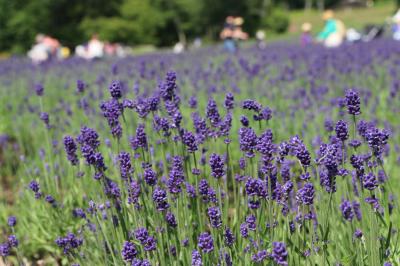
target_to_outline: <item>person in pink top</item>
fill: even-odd
[[[36,42],[44,45],[48,50],[51,56],[56,56],[61,46],[59,41],[58,40],[47,35],[42,34],[38,34],[36,37]]]

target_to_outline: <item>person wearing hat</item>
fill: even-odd
[[[243,25],[244,20],[240,17],[236,17],[228,16],[225,22],[224,27],[220,34],[220,38],[224,41],[224,47],[227,51],[231,52],[235,52],[238,46],[238,41],[242,40],[246,40],[248,38],[248,34],[244,32],[243,31],[241,26]]]
[[[234,23],[234,19],[235,20],[233,16],[228,16],[225,21],[225,23],[223,29],[220,34],[220,38],[223,40],[224,44],[224,48],[229,52],[233,52],[236,50],[234,38],[233,40]]]
[[[312,28],[312,27],[311,23],[305,22],[307,23],[303,23],[301,27],[302,33],[300,38],[300,42],[302,46],[305,46],[311,44],[313,40],[311,32]]]
[[[236,42],[236,46],[237,46],[237,42],[243,40],[247,40],[248,38],[248,34],[242,30],[242,26],[244,22],[243,18],[241,17],[236,17],[234,20],[233,38],[234,38]]]
[[[345,29],[344,24],[340,21],[334,18],[334,14],[332,10],[328,10],[324,12],[322,17],[325,22],[325,26],[322,32],[318,35],[317,40],[318,42],[322,42],[326,47],[330,48],[337,47],[341,45],[344,39],[345,35]]]

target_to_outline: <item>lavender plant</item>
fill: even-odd
[[[383,40],[335,50],[326,50],[320,47],[302,48],[292,45],[272,46],[265,50],[243,49],[235,56],[223,54],[219,49],[207,49],[181,56],[161,54],[101,62],[84,62],[74,59],[33,68],[16,58],[0,63],[0,78],[3,100],[1,110],[5,117],[4,138],[0,138],[0,163],[5,164],[2,176],[19,176],[12,189],[19,196],[8,199],[11,203],[0,204],[1,216],[0,256],[7,263],[20,264],[27,260],[44,259],[53,264],[75,265],[387,265],[399,263],[398,230],[399,219],[396,174],[399,169],[399,126],[396,122],[399,110],[397,76],[400,71],[395,56],[400,50],[394,42]],[[22,73],[27,78],[14,79]],[[106,75],[117,67],[112,76]]]

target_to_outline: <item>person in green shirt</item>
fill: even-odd
[[[344,39],[345,31],[344,26],[342,22],[334,18],[334,14],[332,10],[328,10],[323,13],[323,18],[325,22],[325,26],[323,30],[319,34],[317,37],[317,41],[322,43],[327,47],[337,47],[341,45]]]

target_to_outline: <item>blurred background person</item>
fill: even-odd
[[[60,42],[56,39],[46,35],[40,33],[36,35],[35,39],[35,43],[31,49],[28,53],[28,57],[32,60],[33,63],[37,64],[56,58],[61,58],[62,54]]]
[[[196,37],[193,42],[193,48],[197,49],[201,48],[202,44],[202,39],[200,37]]]
[[[353,28],[351,28],[346,31],[346,41],[350,43],[355,43],[361,41],[362,37],[362,34],[355,29]]]
[[[345,32],[346,32],[344,24],[341,21],[334,18],[334,13],[332,10],[328,10],[324,12],[322,17],[325,22],[325,25],[323,31],[318,35],[317,40],[319,42],[323,43],[325,47],[332,48],[340,46],[343,42],[345,37]]]
[[[183,43],[182,42],[178,42],[174,45],[173,49],[173,53],[178,54],[180,54],[184,52],[185,51],[185,47]]]
[[[247,40],[248,38],[248,33],[247,33],[242,30],[242,26],[244,22],[244,19],[241,17],[237,17],[234,19],[234,23],[233,32],[232,34],[236,48],[239,46],[239,42],[242,41]]]
[[[223,28],[223,29],[220,34],[220,38],[223,40],[224,48],[229,52],[235,52],[236,48],[234,38],[233,40],[234,23],[234,17],[232,16],[228,16],[225,21]]]
[[[265,37],[266,37],[265,31],[261,30],[258,30],[256,33],[257,47],[260,49],[265,49],[266,47]]]
[[[92,60],[95,59],[99,59],[103,57],[104,55],[104,43],[100,41],[97,34],[93,34],[90,40],[89,40],[87,49],[88,51],[88,59]]]
[[[313,41],[312,32],[311,34],[312,27],[311,23],[306,22],[301,25],[301,29],[302,33],[300,37],[300,43],[303,47],[304,46],[311,44]]]
[[[104,43],[100,41],[97,34],[93,34],[91,38],[87,43],[80,45],[76,46],[75,52],[76,56],[89,60],[101,59],[104,55],[105,47]]]

